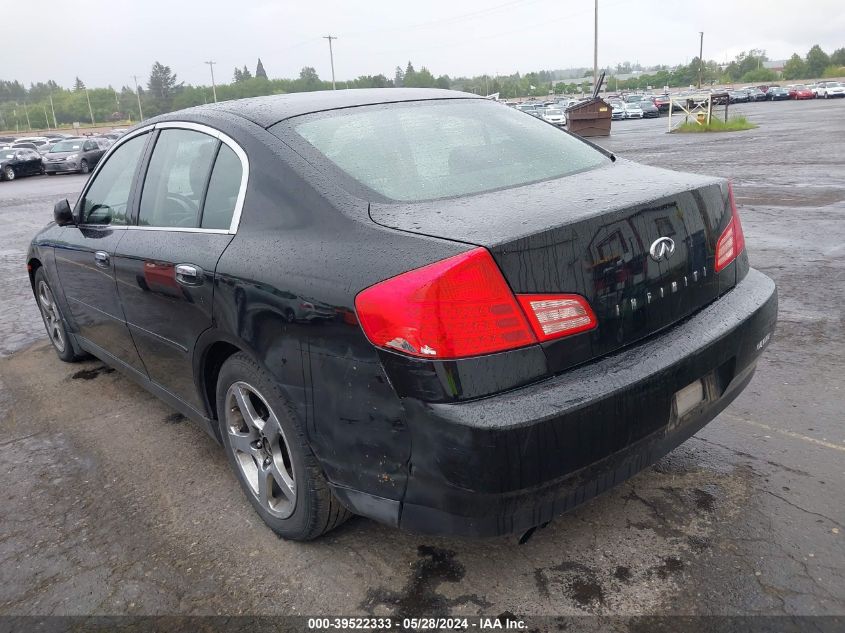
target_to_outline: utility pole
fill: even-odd
[[[334,68],[333,57],[332,40],[338,39],[336,36],[328,35],[323,37],[323,39],[327,39],[329,44],[330,56],[331,69],[332,75],[332,87],[334,91],[336,89],[335,82],[335,72]]]
[[[23,103],[24,107],[27,124],[27,130],[30,131],[32,130],[30,120],[28,115],[28,111],[27,107],[26,102]]]
[[[703,52],[703,32],[700,32],[700,42],[699,65],[698,88],[701,89],[702,85],[703,63],[703,58],[702,60]]]
[[[208,64],[210,68],[211,74],[212,86],[214,102],[217,103],[216,91],[216,87],[214,78],[213,67],[216,63],[215,61],[205,61],[204,63]]]
[[[144,120],[141,104],[140,94],[136,75],[133,75],[133,79],[135,84],[137,100],[139,109],[139,121]]]
[[[89,113],[91,120],[92,126],[96,125],[95,124],[94,117],[91,105],[89,93],[87,88],[86,86],[85,90],[87,102],[88,103]]]
[[[52,115],[53,119],[53,124],[54,128],[58,129],[53,102],[52,98],[52,94],[50,91],[49,97],[51,108]]]
[[[48,114],[46,109],[46,105],[42,105],[43,110],[45,118],[46,127],[49,131],[50,130],[50,126]]]
[[[598,0],[595,0],[594,29],[594,57],[593,80],[594,88],[598,79]]]

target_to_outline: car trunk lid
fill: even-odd
[[[613,165],[554,180],[462,198],[416,203],[373,203],[369,209],[373,221],[390,228],[487,247],[515,293],[533,294],[574,293],[586,297],[599,320],[595,330],[543,343],[551,372],[556,372],[606,354],[641,339],[683,319],[717,298],[719,294],[736,282],[732,266],[715,275],[714,254],[718,237],[731,215],[726,183],[722,180],[648,167],[618,159]],[[660,249],[674,244],[674,252]]]

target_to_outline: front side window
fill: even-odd
[[[114,225],[127,225],[127,215],[132,182],[147,139],[146,133],[130,139],[114,151],[99,171],[81,201],[81,216],[83,224]]]
[[[198,226],[204,194],[219,143],[217,139],[201,132],[174,128],[161,130],[148,166],[140,201],[139,225],[155,227],[194,228]]]
[[[400,103],[339,110],[300,117],[276,126],[289,126],[324,159],[367,188],[389,199],[401,201],[417,201],[467,195],[562,177],[609,163],[605,156],[585,143],[536,119],[486,100],[449,100]]]

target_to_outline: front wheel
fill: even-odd
[[[59,358],[66,362],[75,362],[83,357],[75,353],[57,303],[43,268],[38,268],[35,275],[35,285],[37,302],[50,340]]]
[[[87,160],[83,159],[80,164],[80,173],[84,174],[88,174],[90,170]]]
[[[15,179],[16,175],[15,171],[14,170],[11,166],[7,166],[3,171],[3,175],[6,180],[11,181]]]
[[[216,398],[220,432],[228,458],[250,503],[265,523],[282,538],[303,541],[313,539],[341,524],[351,515],[333,495],[301,428],[274,379],[245,354],[237,352],[222,365],[218,380]]]

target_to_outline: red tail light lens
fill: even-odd
[[[576,295],[561,295],[517,295],[518,299],[531,324],[535,335],[541,342],[574,334],[595,328],[597,324],[595,315],[587,302],[583,297]]]
[[[376,346],[395,350],[413,356],[436,359],[450,359],[492,353],[536,343],[531,327],[489,252],[482,247],[397,276],[365,289],[356,296],[355,305],[360,323],[368,339]]]
[[[715,269],[717,273],[733,261],[743,250],[745,245],[743,232],[735,201],[731,183],[728,186],[729,200],[731,207],[731,219],[717,242],[716,251]]]

